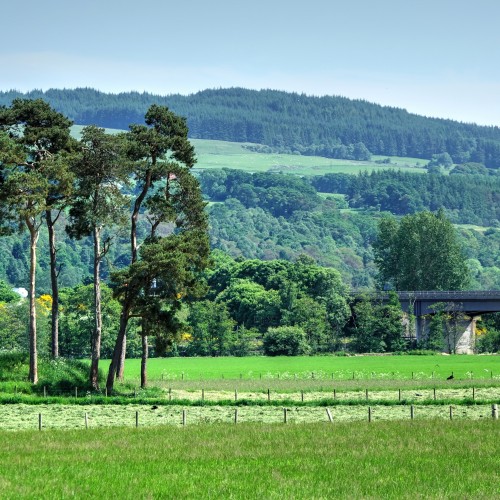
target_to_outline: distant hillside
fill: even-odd
[[[96,124],[103,127],[125,129],[131,123],[140,123],[148,106],[153,103],[166,105],[178,114],[187,117],[191,137],[239,142],[250,142],[267,146],[278,152],[290,152],[308,155],[312,154],[333,158],[346,158],[361,159],[368,154],[407,156],[430,159],[433,154],[448,152],[455,163],[474,162],[482,163],[491,168],[500,168],[500,128],[461,123],[449,120],[422,117],[397,108],[385,107],[364,101],[332,96],[316,97],[271,90],[256,91],[238,88],[207,90],[187,96],[176,95],[162,96],[136,92],[109,94],[86,88],[71,90],[32,91],[24,94],[14,91],[0,92],[0,104],[9,105],[14,97],[43,98],[78,124]]]

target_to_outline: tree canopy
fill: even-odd
[[[378,237],[374,245],[375,261],[379,270],[379,279],[382,286],[390,285],[393,289],[414,291],[421,290],[460,290],[466,288],[470,280],[470,273],[455,230],[450,222],[445,216],[443,210],[437,213],[425,212],[405,216],[399,221],[393,217],[383,218],[379,223]]]

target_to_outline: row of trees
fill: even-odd
[[[318,191],[345,195],[350,206],[354,208],[374,209],[391,212],[396,215],[404,215],[426,210],[435,211],[441,208],[445,209],[454,222],[459,223],[495,226],[500,225],[500,179],[497,175],[416,175],[412,173],[390,170],[384,170],[370,173],[366,172],[357,175],[339,174],[327,174],[311,178],[311,183]],[[463,174],[472,167],[466,165],[459,169],[459,173]]]
[[[140,317],[144,347],[143,379],[146,373],[147,336],[172,325],[181,297],[199,293],[196,274],[206,266],[208,254],[207,220],[199,186],[189,171],[195,162],[194,151],[188,140],[186,121],[162,106],[151,106],[145,117],[145,125],[132,125],[129,132],[113,136],[94,126],[85,127],[79,143],[70,136],[71,121],[52,109],[45,101],[16,99],[9,108],[0,108],[0,209],[4,234],[27,227],[30,237],[29,330],[30,370],[29,379],[37,383],[36,249],[42,223],[47,223],[51,258],[52,306],[52,356],[58,357],[59,296],[57,252],[55,232],[57,223],[63,214],[68,214],[66,229],[75,239],[90,235],[93,245],[94,328],[92,333],[90,383],[98,389],[98,365],[100,357],[102,332],[101,265],[119,228],[128,226],[130,251],[127,266],[114,274],[112,280],[121,305],[120,326],[107,381],[107,389],[112,389],[115,377],[120,375],[124,357],[127,324],[132,317]],[[138,228],[140,217],[147,228],[146,234],[140,235]]]
[[[303,154],[317,154],[328,157],[365,158],[370,154],[406,156],[429,159],[435,154],[448,153],[455,163],[480,162],[491,168],[500,168],[500,129],[414,115],[402,110],[336,96],[317,97],[271,90],[256,91],[238,88],[205,90],[188,96],[175,95],[162,96],[133,92],[117,94],[107,94],[91,89],[32,91],[22,97],[43,98],[79,124],[97,124],[104,127],[124,129],[131,123],[140,121],[151,103],[166,106],[188,119],[191,137],[253,143],[270,146],[276,151]],[[22,96],[17,92],[0,92],[0,104],[9,104],[13,98]]]

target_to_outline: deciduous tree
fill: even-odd
[[[404,217],[399,221],[392,217],[383,218],[379,224],[378,238],[374,245],[375,255],[375,261],[378,265],[380,285],[388,285],[397,290],[460,290],[466,288],[470,279],[470,275],[463,252],[458,241],[456,232],[451,223],[446,217],[442,210],[436,214],[429,212],[422,212]]]

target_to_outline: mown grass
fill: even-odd
[[[0,415],[0,431],[13,431],[34,430],[39,428],[39,415],[42,415],[42,431],[60,429],[86,429],[85,414],[89,429],[116,427],[147,427],[165,425],[181,426],[183,410],[186,414],[188,427],[194,425],[223,423],[234,425],[235,411],[238,411],[238,423],[284,423],[284,408],[287,408],[287,424],[328,422],[327,407],[333,416],[334,424],[341,422],[368,421],[368,411],[372,421],[385,420],[411,420],[411,404],[379,404],[375,402],[370,405],[356,404],[334,404],[331,400],[322,406],[294,404],[291,401],[273,405],[237,405],[233,404],[193,406],[178,403],[150,405],[138,404],[118,405],[90,404],[83,406],[79,405],[49,404],[29,405],[21,404],[4,406]],[[492,419],[492,405],[458,405],[432,404],[413,405],[413,415],[415,420],[443,419],[450,420],[450,405],[452,409],[452,419],[463,420],[485,420]]]
[[[500,356],[469,355],[433,356],[356,356],[348,357],[336,356],[258,357],[178,358],[153,358],[148,361],[148,376],[150,380],[199,380],[246,379],[267,381],[272,380],[329,380],[337,381],[360,380],[415,380],[444,381],[453,373],[455,379],[467,380],[490,379],[500,380]],[[140,359],[128,359],[126,363],[125,380],[132,382],[137,381],[140,373]],[[103,360],[101,365],[108,366],[109,361]]]
[[[0,432],[0,490],[3,498],[58,498],[74,496],[82,498],[195,498],[497,498],[500,479],[498,421],[470,421],[416,420],[393,422],[326,423],[289,425],[277,424],[207,425],[191,426],[181,429],[172,426],[134,429],[101,429],[45,432],[29,431],[16,433]]]

